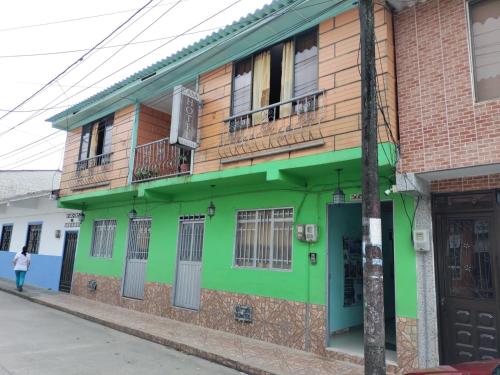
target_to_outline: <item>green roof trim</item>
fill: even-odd
[[[216,68],[229,62],[236,60],[314,26],[326,19],[357,6],[357,0],[275,0],[269,4],[214,33],[147,67],[94,95],[47,119],[55,128],[70,130],[131,104],[145,100],[176,85],[195,79],[198,75]],[[208,54],[213,48],[215,53]]]

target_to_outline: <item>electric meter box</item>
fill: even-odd
[[[305,241],[305,225],[303,224],[297,224],[296,229],[296,235],[298,240],[301,241]]]
[[[429,230],[423,229],[413,230],[413,242],[415,250],[416,251],[425,252],[430,251],[431,247],[430,236]]]
[[[318,228],[316,224],[306,224],[305,227],[305,238],[306,242],[317,242],[318,234]]]

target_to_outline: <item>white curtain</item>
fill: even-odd
[[[256,109],[264,107],[269,104],[270,80],[270,69],[271,55],[269,49],[254,57],[253,76],[253,92],[252,109]],[[254,125],[264,122],[268,114],[268,110],[252,114],[252,120]]]
[[[99,129],[98,123],[95,123],[92,127],[91,141],[90,148],[89,158],[91,158],[97,156],[98,133],[98,127]]]
[[[290,100],[293,96],[293,91],[294,85],[293,81],[294,63],[294,44],[293,40],[292,40],[285,43],[283,47],[282,62],[281,89],[280,97],[280,101]],[[288,103],[280,106],[280,117],[286,117],[290,115],[292,111],[292,103]]]

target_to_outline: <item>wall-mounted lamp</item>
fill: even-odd
[[[345,195],[344,193],[340,187],[340,172],[343,170],[341,169],[337,169],[337,173],[338,185],[337,189],[334,193],[333,196],[333,204],[340,204],[345,203]]]
[[[135,209],[135,195],[133,198],[133,205],[132,209],[128,212],[128,215],[129,219],[133,220],[134,219],[137,217],[137,211]]]
[[[212,198],[207,209],[207,216],[211,219],[215,214],[216,208],[213,202],[213,190],[215,186],[216,185],[210,185],[211,189],[211,192]]]
[[[85,215],[84,211],[86,207],[85,203],[82,204],[82,209],[78,216],[79,222],[82,223],[83,223],[85,219]]]

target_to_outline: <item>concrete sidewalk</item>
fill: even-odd
[[[363,374],[363,367],[340,361],[328,360],[313,354],[269,343],[164,318],[94,301],[68,294],[48,291],[25,285],[24,292],[18,292],[13,282],[0,278],[0,291],[7,292],[29,300],[106,326],[132,335],[173,348],[180,351],[206,359],[249,374],[292,374],[311,375],[334,374],[359,375]]]

